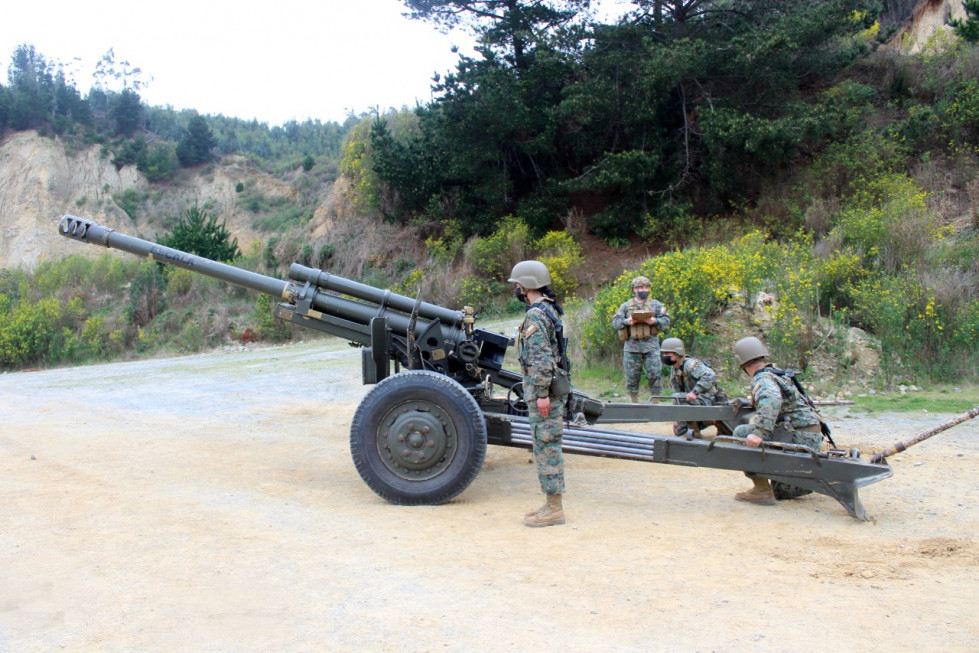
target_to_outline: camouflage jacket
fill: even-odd
[[[670,319],[666,310],[660,301],[651,298],[641,301],[634,297],[621,305],[612,318],[612,327],[618,331],[624,329],[630,329],[630,338],[624,341],[623,350],[627,352],[647,353],[658,351],[659,340],[658,342],[657,334],[666,330],[670,324]],[[655,325],[647,325],[650,329],[650,336],[640,339],[631,338],[633,328],[625,323],[631,314],[637,312],[651,312],[655,317]]]
[[[682,364],[678,367],[671,368],[670,379],[673,392],[686,394],[692,391],[700,397],[712,398],[717,392],[716,379],[716,374],[712,368],[703,361],[690,357],[684,357]]]
[[[546,300],[539,300],[527,308],[524,320],[519,332],[517,352],[524,379],[524,399],[529,402],[544,397],[548,397],[552,378],[559,359],[559,351],[554,324],[542,307]]]
[[[770,364],[754,373],[752,380],[752,402],[755,412],[750,419],[750,424],[754,427],[754,431],[767,440],[771,435],[776,423],[787,423],[793,427],[820,425],[820,420],[813,410],[800,395],[790,378],[772,373],[773,366]]]

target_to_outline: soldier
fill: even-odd
[[[562,449],[563,421],[569,388],[558,388],[552,384],[563,357],[563,329],[560,318],[563,312],[550,288],[551,278],[546,266],[542,262],[530,260],[516,263],[508,281],[515,284],[515,296],[528,305],[523,323],[518,334],[518,358],[523,374],[523,396],[528,408],[529,420],[533,438],[533,451],[541,487],[546,497],[545,505],[524,515],[524,524],[531,527],[565,524],[562,498],[565,488],[564,466]]]
[[[620,339],[624,341],[623,350],[623,364],[625,373],[627,390],[633,403],[638,403],[641,374],[645,372],[651,395],[658,395],[662,393],[660,351],[658,334],[669,327],[670,320],[666,310],[659,301],[649,298],[650,288],[650,280],[644,276],[639,276],[633,279],[631,286],[635,296],[621,305],[612,319],[612,325],[619,333]]]
[[[674,399],[683,404],[708,406],[717,405],[724,405],[728,403],[726,392],[716,384],[716,374],[707,362],[686,355],[684,343],[678,338],[667,338],[660,347],[662,364],[671,367],[670,378]],[[674,434],[681,437],[695,436],[700,438],[700,430],[705,424],[699,423],[674,422]]]
[[[769,352],[757,337],[745,337],[734,345],[734,357],[744,372],[751,377],[752,404],[755,411],[747,424],[739,425],[734,429],[733,437],[744,438],[747,446],[758,447],[765,441],[782,441],[807,446],[817,451],[821,449],[823,436],[820,417],[788,373],[778,369],[766,361]],[[735,494],[736,499],[762,505],[775,505],[776,494],[768,479],[745,473],[753,482],[753,489]],[[779,498],[791,498],[808,492],[792,486],[780,486]]]

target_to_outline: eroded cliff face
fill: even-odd
[[[963,20],[967,18],[963,0],[885,0],[880,20],[882,30],[892,26],[898,27],[895,36],[891,38],[889,45],[901,48],[903,52],[911,54],[919,52],[926,47],[939,35],[943,33],[951,34],[952,29],[947,23],[952,19]]]
[[[190,205],[209,203],[209,213],[225,221],[243,251],[262,236],[253,229],[251,213],[238,205],[237,183],[246,180],[265,196],[295,199],[298,193],[294,186],[261,173],[244,158],[231,157],[217,164],[196,170],[185,170],[161,192],[159,187],[151,187],[133,165],[118,169],[102,155],[100,146],[92,146],[69,155],[59,140],[40,136],[32,131],[11,133],[0,142],[0,267],[23,265],[30,267],[47,258],[59,258],[69,254],[98,255],[99,249],[80,246],[58,235],[56,227],[62,216],[69,213],[90,219],[128,234],[151,238],[161,229],[164,217],[181,215]],[[125,191],[133,191],[145,198],[134,220],[118,204]]]
[[[84,210],[85,216],[103,220],[111,227],[123,227],[120,218],[129,219],[107,198],[128,188],[138,189],[142,182],[134,167],[117,170],[111,163],[100,158],[95,147],[69,158],[59,143],[30,132],[16,132],[0,143],[0,266],[31,265],[48,256],[61,256],[78,249],[56,234],[56,225],[62,214],[79,212],[86,207],[98,207],[98,211]]]

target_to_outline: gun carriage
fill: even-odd
[[[513,340],[503,334],[476,327],[473,309],[453,310],[357,282],[317,269],[293,263],[284,281],[120,233],[85,219],[65,214],[59,224],[59,234],[72,239],[119,250],[192,271],[280,299],[273,313],[278,319],[346,339],[362,349],[362,383],[374,385],[357,407],[351,423],[350,448],[354,464],[365,484],[386,501],[403,505],[440,504],[463,492],[480,471],[488,444],[531,449],[531,434],[522,395],[522,375],[503,368],[505,355]],[[773,443],[754,450],[725,437],[750,415],[750,410],[731,406],[644,405],[604,403],[572,389],[566,416],[564,450],[570,453],[749,472],[834,497],[852,516],[867,520],[857,489],[892,476],[891,467],[882,459],[871,462],[860,459],[858,450],[818,452],[801,446]],[[720,435],[709,441],[666,436],[608,428],[609,424],[649,422],[706,422],[715,424]]]

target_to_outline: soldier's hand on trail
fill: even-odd
[[[537,407],[540,414],[542,418],[546,418],[549,416],[550,408],[550,397],[541,397],[537,399]]]
[[[746,437],[746,445],[753,447],[759,447],[763,442],[762,438],[756,434],[752,433]]]
[[[691,402],[691,403],[697,400],[697,395],[693,390],[686,395],[686,401]]]

